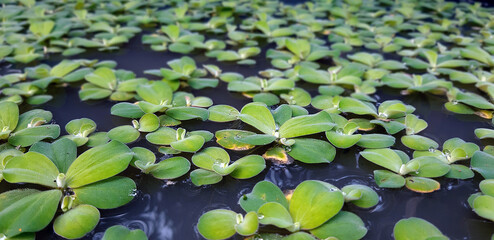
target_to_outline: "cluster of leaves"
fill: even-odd
[[[468,202],[471,208],[480,216],[484,218],[489,220],[494,221],[494,179],[487,179],[480,182],[479,187],[482,192],[473,194],[469,197]]]
[[[155,21],[156,16],[149,15],[155,9],[166,4],[156,1],[124,1],[120,2],[110,1],[69,1],[65,2],[28,0],[20,1],[4,1],[0,14],[3,20],[1,24],[0,51],[0,59],[18,63],[28,63],[41,58],[47,54],[61,54],[65,56],[70,56],[82,53],[89,49],[96,49],[100,51],[109,51],[119,49],[120,45],[126,43],[146,26]]]
[[[230,210],[222,209],[211,210],[202,215],[198,222],[197,227],[202,236],[208,239],[228,239],[237,233],[243,236],[253,236],[248,239],[316,239],[326,239],[330,238],[343,239],[361,239],[366,235],[367,229],[363,221],[356,215],[350,212],[341,210],[346,201],[362,208],[373,208],[379,201],[379,197],[376,192],[367,186],[355,184],[348,185],[340,189],[326,182],[312,180],[308,180],[299,184],[293,191],[289,191],[286,196],[276,185],[267,181],[262,181],[256,184],[251,193],[242,196],[239,200],[239,204],[247,214],[243,215]],[[291,232],[287,236],[266,233],[261,226],[270,225]]]
[[[34,233],[46,227],[54,218],[53,229],[58,235],[70,239],[80,238],[92,231],[99,221],[100,217],[99,209],[110,209],[119,207],[129,202],[133,199],[136,186],[132,179],[115,175],[126,169],[132,158],[132,153],[126,145],[115,141],[89,149],[77,157],[77,148],[75,143],[68,139],[61,139],[52,143],[38,142],[31,147],[29,152],[25,153],[13,149],[9,151],[2,152],[2,162],[4,167],[2,171],[3,177],[8,183],[27,183],[38,184],[51,189],[43,191],[32,189],[16,189],[0,194],[0,202],[2,206],[0,214],[1,223],[0,230],[7,238],[23,235],[30,238],[34,238]],[[59,206],[63,213],[55,217]]]
[[[136,73],[116,67],[116,62],[80,59],[62,61],[55,65],[39,64],[0,77],[0,182],[38,184],[54,190],[13,190],[0,195],[0,238],[30,237],[53,221],[55,233],[67,238],[79,238],[92,230],[99,221],[99,209],[114,208],[131,201],[135,184],[131,179],[115,176],[130,165],[158,179],[176,179],[190,173],[191,182],[198,186],[218,183],[226,176],[241,179],[255,177],[266,168],[266,160],[287,164],[295,160],[310,164],[331,163],[339,149],[358,147],[363,158],[384,168],[373,172],[377,186],[385,188],[406,188],[423,193],[435,191],[441,186],[434,178],[471,179],[477,172],[487,179],[494,178],[494,146],[488,145],[481,151],[478,145],[455,138],[445,141],[441,149],[436,141],[418,134],[427,128],[428,123],[414,114],[415,108],[398,100],[381,101],[376,94],[377,88],[395,88],[406,94],[431,94],[443,96],[445,110],[459,114],[473,114],[491,120],[494,110],[494,89],[492,73],[494,48],[492,11],[477,4],[443,2],[337,0],[308,2],[296,5],[285,5],[275,1],[106,1],[14,1],[6,0],[0,11],[0,61],[28,64],[48,54],[77,55],[92,47],[100,51],[114,50],[145,28],[156,28],[154,33],[142,35],[141,41],[156,51],[168,51],[184,54],[201,52],[219,62],[229,61],[239,65],[255,65],[263,55],[273,66],[248,77],[236,72],[223,72],[220,67],[210,64],[198,66],[195,60],[186,56],[166,62],[168,66],[143,72],[159,80],[137,77]],[[235,234],[252,235],[257,234],[259,225],[273,225],[294,233],[284,239],[336,238],[360,239],[367,231],[358,217],[337,207],[331,217],[317,211],[314,218],[306,219],[299,212],[312,212],[306,198],[313,195],[294,192],[295,199],[285,200],[272,185],[270,191],[277,192],[276,200],[246,208],[246,216],[225,210],[218,210],[218,222],[215,214],[206,214],[198,228],[205,237],[215,239]],[[107,99],[116,103],[111,110],[112,115],[129,119],[129,124],[116,127],[107,132],[96,132],[96,123],[88,118],[74,119],[65,125],[67,135],[61,136],[60,126],[52,122],[52,113],[39,109],[20,112],[18,106],[45,104],[53,98],[48,92],[49,87],[80,86],[79,96],[82,101]],[[347,186],[340,190],[327,183],[308,181],[298,187],[313,185],[315,192],[365,207],[372,190],[364,186]],[[214,105],[212,99],[185,92],[188,87],[195,89],[214,88],[225,84],[229,92],[240,93],[253,101],[239,110],[229,105]],[[469,201],[478,215],[492,220],[489,180],[481,184],[482,196],[474,195]],[[187,131],[181,122],[198,120],[234,124],[213,133],[203,130]],[[129,148],[125,145],[138,142],[142,135],[164,155],[158,162],[153,151],[140,147]],[[230,154],[226,150],[243,151],[255,148],[263,149],[262,156],[251,154],[230,162]],[[420,238],[443,238],[442,234],[419,220],[409,220],[408,225],[432,229],[431,234]],[[480,128],[474,131],[479,139],[494,138],[494,129]],[[402,145],[414,151],[412,160],[404,151],[394,149],[397,136]],[[415,229],[400,222],[395,229],[395,238],[402,236],[396,229]],[[110,191],[106,199],[94,199],[100,191]],[[214,137],[219,146],[202,149]],[[31,217],[39,204],[46,206],[43,212]],[[221,231],[221,237],[207,235],[209,231]],[[353,229],[335,229],[341,224],[348,224]],[[277,238],[281,236],[259,234],[263,238]],[[73,219],[80,220],[81,225],[70,224]],[[5,221],[15,215],[20,217],[15,221]],[[78,146],[85,151],[77,158]],[[59,204],[63,213],[55,217]],[[318,88],[314,97],[309,88]],[[470,167],[463,163],[471,158]]]
[[[461,164],[454,163],[461,160],[466,160],[477,154],[479,147],[475,144],[471,143],[467,143],[458,138],[452,138],[443,143],[442,151],[437,150],[438,144],[425,137],[417,136],[419,138],[406,140],[407,146],[411,145],[416,146],[413,155],[414,158],[410,160],[409,156],[402,151],[388,148],[372,149],[366,149],[360,153],[365,159],[378,165],[387,170],[374,170],[374,177],[377,185],[386,188],[402,188],[404,185],[411,190],[424,193],[430,192],[440,189],[440,183],[430,178],[444,177],[456,179],[468,179],[474,177],[474,172],[466,166]],[[479,165],[476,161],[472,160],[471,164],[471,168],[480,172],[485,171],[489,171],[489,167]],[[411,175],[405,179],[403,175]]]

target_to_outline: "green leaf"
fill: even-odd
[[[286,47],[295,55],[299,58],[301,59],[305,59],[309,54],[311,50],[310,44],[307,40],[303,39],[287,39],[286,42]]]
[[[477,94],[470,92],[463,92],[459,91],[456,95],[456,100],[461,103],[462,103],[481,109],[493,110],[494,108],[494,104],[488,101],[488,100],[481,96]]]
[[[149,113],[145,114],[139,119],[139,129],[137,129],[141,132],[152,132],[156,130],[160,127],[160,121],[158,117],[155,114]]]
[[[138,118],[142,117],[145,113],[138,105],[125,102],[121,103],[118,103],[112,106],[111,109],[111,114],[117,116],[128,118]]]
[[[486,195],[476,197],[473,203],[473,208],[476,213],[480,216],[489,220],[494,221],[494,197],[492,196]]]
[[[345,97],[340,100],[339,104],[339,108],[342,112],[346,112],[353,113],[359,115],[368,115],[377,116],[377,110],[374,105],[354,98],[349,97]]]
[[[76,69],[80,66],[80,63],[75,61],[65,60],[63,60],[63,61],[53,67],[50,71],[50,76],[55,76],[53,77],[61,78],[65,76]]]
[[[433,178],[443,176],[450,171],[450,166],[446,163],[435,157],[431,156],[421,156],[423,157],[418,157],[411,160],[405,164],[405,168],[414,170],[409,173],[412,175],[422,177],[428,177]],[[418,165],[418,168],[414,167]]]
[[[8,237],[12,237],[27,232],[36,232],[41,230],[47,226],[52,220],[57,210],[62,194],[60,190],[39,191],[31,189],[18,189],[5,192],[0,195],[0,231]]]
[[[110,178],[97,182],[78,188],[73,189],[76,199],[77,203],[88,204],[94,206],[100,209],[111,209],[116,208],[122,206],[126,204],[132,200],[136,190],[136,185],[132,179],[125,177],[115,176]]]
[[[240,142],[253,145],[267,145],[271,143],[277,139],[276,136],[264,134],[253,134],[255,135],[251,135],[243,137],[237,137],[236,141],[237,140]]]
[[[298,138],[292,146],[288,147],[290,150],[286,152],[293,158],[299,161],[306,163],[329,163],[333,161],[335,157],[336,153],[336,149],[332,145],[325,141],[316,139],[304,138]]]
[[[296,232],[282,238],[282,240],[317,240],[314,237],[307,233],[303,232]]]
[[[484,180],[480,182],[479,187],[482,193],[486,195],[488,195],[494,197],[494,179],[487,179],[489,180]]]
[[[273,225],[280,228],[287,228],[292,227],[294,223],[290,214],[284,206],[277,202],[267,202],[260,207],[257,212],[260,217],[260,223],[266,225]]]
[[[93,72],[85,76],[85,79],[89,82],[95,85],[105,89],[111,90],[115,90],[117,85],[117,79],[113,69],[112,71],[112,69],[105,67],[100,67]]]
[[[133,142],[139,138],[140,134],[140,132],[132,126],[128,125],[122,125],[124,126],[119,126],[112,129],[108,132],[108,137],[112,140],[118,141],[124,143],[129,143]]]
[[[72,188],[76,188],[109,178],[121,172],[127,168],[132,158],[132,151],[125,145],[116,141],[112,141],[104,145],[98,146],[88,150],[81,154],[72,164],[69,168],[66,175],[66,182],[68,187]]]
[[[286,209],[288,209],[288,202],[283,193],[277,186],[272,183],[268,181],[261,181],[256,184],[251,192],[242,196],[239,200],[239,205],[247,212],[253,211],[257,212],[260,207],[266,203],[271,202],[275,202],[280,204]]]
[[[182,152],[196,152],[201,149],[205,142],[205,138],[199,135],[192,135],[190,136],[185,138],[181,140],[170,143],[170,146],[175,149]]]
[[[258,216],[255,212],[249,212],[243,217],[242,221],[239,221],[239,215],[237,215],[237,223],[235,227],[237,233],[243,236],[248,236],[252,235],[256,233],[259,227],[259,223]]]
[[[143,165],[146,166],[146,167],[155,163],[156,159],[156,155],[150,150],[146,148],[140,147],[134,147],[131,149],[133,152],[133,158],[130,164],[135,167],[137,167],[144,171],[144,170],[148,170],[139,167]],[[140,163],[136,165],[136,162]]]
[[[76,158],[77,156],[77,145],[72,141],[68,139],[62,138],[50,144],[45,142],[38,142],[34,144],[30,147],[29,151],[33,152],[37,152],[42,154],[46,156],[55,164],[58,169],[58,171],[65,174],[69,167]]]
[[[96,132],[98,133],[94,133],[89,136],[89,139],[86,145],[86,146],[91,147],[93,147],[105,144],[110,141],[110,140],[107,135],[107,132]]]
[[[15,146],[27,147],[35,143],[48,138],[53,139],[57,139],[60,134],[60,126],[55,124],[49,124],[51,125],[46,125],[30,127],[22,129],[23,130],[16,131],[12,133],[8,140],[9,143]]]
[[[371,67],[375,64],[376,60],[373,55],[370,54],[365,52],[358,52],[358,53],[351,55],[348,56],[349,59],[354,61],[359,62]]]
[[[152,81],[151,83],[138,85],[136,89],[137,94],[145,101],[153,104],[163,106],[172,104],[173,91],[167,83],[159,81]]]
[[[407,114],[405,118],[406,134],[409,135],[413,135],[418,133],[425,129],[428,125],[427,122],[421,119],[420,119],[415,115],[411,114]]]
[[[474,132],[477,138],[481,139],[485,139],[494,138],[494,130],[492,129],[482,128],[478,128],[474,130]]]
[[[53,99],[53,96],[49,95],[34,95],[36,96],[29,97],[26,101],[28,104],[33,105],[41,105],[48,102]]]
[[[208,109],[209,113],[209,120],[215,122],[228,122],[232,121],[237,120],[240,113],[237,109],[231,106],[227,105],[215,105],[213,106],[212,106]]]
[[[303,136],[331,130],[335,125],[332,121],[332,119],[328,113],[322,111],[318,113],[313,115],[308,115],[295,117],[288,120],[279,128],[279,134],[280,138],[289,138]]]
[[[444,176],[448,178],[459,179],[466,179],[473,178],[475,174],[474,173],[470,168],[463,165],[455,164],[451,164],[450,166],[451,168],[449,172],[445,175]]]
[[[302,65],[299,70],[299,77],[305,81],[316,84],[329,84],[332,82],[330,76],[327,72],[319,70],[306,66]]]
[[[242,108],[240,116],[239,116],[242,121],[256,128],[262,132],[266,134],[273,135],[276,128],[275,122],[273,117],[270,111],[265,104],[259,103],[249,103]]]
[[[444,239],[449,239],[441,233],[442,232],[429,222],[425,220],[419,218],[411,217],[413,218],[403,219],[397,222],[394,227],[393,232],[395,240],[412,240],[410,239],[418,240],[422,240],[435,239],[439,240]]]
[[[416,192],[423,193],[429,193],[440,189],[440,183],[435,180],[423,177],[407,177],[405,186],[409,189]]]
[[[454,113],[461,114],[474,114],[475,112],[473,109],[466,105],[461,103],[455,102],[446,102],[444,105],[447,110]]]
[[[463,58],[472,59],[476,60],[482,63],[488,64],[489,65],[493,65],[493,61],[492,56],[480,47],[478,46],[469,46],[460,50],[460,53]]]
[[[196,169],[190,173],[190,178],[193,184],[197,186],[208,185],[215,184],[219,182],[223,179],[222,175],[219,174],[215,172],[203,169]]]
[[[228,165],[230,161],[230,157],[227,152],[223,149],[218,147],[208,147],[200,152],[193,155],[192,157],[192,161],[195,166],[199,167],[204,169],[213,171],[213,165],[216,164],[224,165]]]
[[[165,159],[156,164],[156,166],[152,171],[151,169],[151,173],[155,178],[162,179],[174,179],[182,176],[187,173],[190,169],[190,165],[191,165],[189,161],[183,157],[173,157],[171,158]]]
[[[475,75],[468,72],[456,71],[454,70],[449,73],[449,76],[451,80],[458,81],[465,84],[469,84],[478,82],[479,80]]]
[[[264,170],[266,166],[264,158],[258,155],[248,155],[237,160],[232,164],[230,165],[235,167],[235,170],[229,175],[237,179],[245,179],[253,177],[257,175]]]
[[[272,106],[278,104],[279,104],[280,100],[278,96],[274,94],[270,93],[258,93],[253,96],[253,101],[256,102],[260,102],[265,104],[268,106]]]
[[[326,132],[326,136],[329,141],[329,142],[338,148],[342,148],[345,149],[350,147],[354,145],[361,139],[362,135],[360,134],[351,135],[345,134],[339,130],[332,130]]]
[[[6,240],[35,240],[36,235],[34,234],[36,233],[23,233],[19,235],[14,236],[16,237],[10,237],[12,238],[7,237]]]
[[[399,155],[394,151],[388,148],[385,148],[381,149],[367,149],[361,152],[360,151],[361,156],[365,158],[367,160],[376,164],[380,166],[388,169],[396,173],[399,173],[403,163]]]
[[[112,90],[103,89],[91,84],[85,84],[81,86],[81,90],[79,92],[79,96],[82,101],[93,100],[103,99],[108,97],[112,94]]]
[[[322,225],[310,231],[313,235],[320,239],[328,239],[333,238],[337,239],[354,240],[358,240],[363,238],[367,233],[367,229],[363,221],[358,216],[353,213],[345,211],[342,211]]]
[[[384,134],[364,134],[359,140],[356,144],[361,147],[366,148],[386,148],[392,146],[395,142],[395,138],[392,136]]]
[[[153,144],[160,145],[169,145],[173,142],[176,141],[176,130],[168,127],[162,127],[152,133],[147,134],[146,136],[146,140]]]
[[[230,50],[226,51],[220,51],[216,57],[218,61],[236,61],[241,59],[241,57],[237,52]]]
[[[376,183],[379,187],[386,188],[400,188],[404,186],[406,182],[405,178],[395,173],[391,172],[387,170],[375,170],[374,173],[374,178]]]
[[[393,135],[401,131],[407,127],[402,123],[394,120],[392,121],[375,120],[371,120],[370,123],[382,126],[386,131],[389,135]]]
[[[407,147],[411,149],[421,151],[425,151],[431,149],[431,148],[436,149],[439,147],[438,143],[433,140],[429,138],[418,135],[406,135],[408,136],[404,136],[401,138],[401,142]]]
[[[353,184],[351,185],[347,185],[340,190],[346,194],[346,196],[351,196],[356,193],[358,193],[359,197],[358,199],[350,199],[351,203],[352,203],[357,206],[363,208],[369,208],[373,207],[377,205],[379,201],[379,196],[372,188],[362,185],[357,184]]]
[[[55,22],[49,20],[47,21],[35,21],[30,24],[29,29],[31,32],[37,36],[42,37],[49,35],[50,33],[53,29],[55,25]]]
[[[77,145],[77,146],[81,146],[85,144],[88,140],[88,136],[96,130],[96,124],[93,120],[86,118],[82,118],[80,119],[76,119],[72,120],[65,125],[65,129],[70,135],[74,136],[69,138],[74,141]]]
[[[299,225],[301,229],[309,230],[318,227],[338,213],[344,205],[344,199],[342,193],[335,187],[327,183],[321,181],[307,180],[298,185],[295,190],[290,201],[289,211],[295,223]]]
[[[116,225],[107,229],[104,234],[102,238],[102,240],[148,240],[148,239],[145,233],[140,229],[130,230],[126,227],[121,225]]]
[[[202,215],[199,219],[197,226],[198,231],[204,238],[213,240],[220,239],[226,239],[232,237],[236,232],[235,226],[237,222],[237,213],[229,210],[220,209],[216,209],[208,212]]]
[[[54,188],[57,188],[57,182],[56,182],[59,172],[57,168],[53,162],[44,155],[36,152],[29,152],[23,155],[15,157],[9,160],[5,167],[3,171],[3,175],[6,181],[13,183],[31,183],[38,184]]]
[[[19,120],[19,110],[17,104],[14,103],[9,101],[4,101],[0,102],[0,109],[2,109],[2,111],[0,111],[0,139],[4,139],[8,138],[9,134],[15,129]]]
[[[476,151],[472,157],[471,162],[471,168],[479,173],[486,179],[494,179],[494,156],[491,155],[485,152],[480,151]]]
[[[93,206],[89,205],[80,205],[59,216],[55,220],[53,224],[53,228],[55,232],[58,235],[68,239],[75,239],[80,238],[84,236],[95,228],[98,223],[100,218],[100,214],[97,208]]]
[[[207,120],[209,116],[209,113],[207,109],[200,108],[196,107],[175,107],[168,109],[166,112],[167,115],[175,119],[179,120],[183,120],[200,119],[203,121]]]

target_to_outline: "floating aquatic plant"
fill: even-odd
[[[307,115],[303,112],[300,116],[287,105],[282,105],[273,113],[262,103],[249,103],[243,107],[240,112],[239,119],[244,122],[258,129],[263,134],[258,134],[249,131],[228,129],[216,132],[217,142],[222,146],[228,149],[237,150],[246,150],[258,145],[267,145],[275,142],[277,146],[273,147],[265,153],[265,158],[271,158],[286,162],[287,160],[287,154],[297,160],[307,163],[313,163],[330,162],[334,159],[335,149],[325,141],[309,138],[299,138],[302,136],[319,133],[332,129],[335,125],[332,120],[329,114],[322,112],[312,115]],[[316,145],[321,147],[318,151],[314,151]]]
[[[191,182],[197,186],[214,184],[229,176],[238,179],[253,178],[266,168],[265,159],[288,163],[293,159],[306,163],[331,163],[345,148],[383,168],[374,171],[374,180],[379,188],[400,188],[406,186],[414,191],[424,193],[439,189],[438,177],[476,180],[476,172],[486,179],[480,183],[481,192],[471,196],[469,203],[479,216],[492,220],[490,181],[494,176],[494,148],[489,142],[494,136],[494,130],[488,127],[477,128],[474,133],[482,142],[483,148],[459,138],[452,138],[439,145],[440,136],[431,136],[427,130],[435,128],[423,111],[415,111],[413,98],[434,97],[451,113],[492,120],[494,92],[492,72],[494,47],[492,10],[477,4],[436,1],[362,1],[358,0],[312,1],[291,5],[273,1],[102,1],[6,1],[0,10],[0,61],[5,69],[0,77],[0,178],[10,191],[0,193],[0,239],[35,238],[34,232],[41,230],[54,219],[54,231],[65,238],[79,238],[91,231],[99,221],[99,209],[118,207],[130,201],[129,191],[136,188],[133,180],[115,175],[130,165],[155,178],[167,180],[180,178],[195,168],[190,174]],[[237,233],[252,239],[361,239],[367,230],[359,216],[336,207],[330,211],[311,212],[310,194],[301,194],[306,187],[335,203],[350,202],[361,208],[373,207],[378,201],[377,193],[367,186],[351,184],[340,189],[322,182],[308,181],[300,184],[289,201],[275,186],[263,181],[240,200],[245,215],[226,210],[214,210],[203,215],[198,226],[201,233],[214,239],[227,237]],[[48,108],[58,100],[55,88],[80,88],[79,97],[90,104],[113,100],[112,115],[125,118],[127,123],[109,127],[107,132],[96,131],[96,122],[82,116],[65,124],[66,135],[60,136],[60,128],[50,112],[32,107]],[[161,68],[143,71],[150,79],[141,77],[142,73],[116,68],[116,61],[76,59],[79,54],[112,51],[135,44],[135,35],[153,51],[168,52],[174,59],[164,62]],[[410,218],[397,222],[394,232],[395,239],[447,239],[440,231],[425,220]],[[103,239],[146,238],[142,231],[131,231],[121,226],[109,228]],[[222,100],[224,96],[242,97],[254,102],[241,106]],[[43,185],[38,189],[19,190],[17,182]],[[264,233],[265,224],[284,229],[284,233]],[[105,158],[82,157],[105,148]],[[230,162],[230,155],[222,148],[243,151]],[[97,169],[86,161],[113,163]],[[199,130],[203,123],[212,125],[215,133]],[[109,192],[108,199],[94,198],[101,191]],[[408,97],[387,96],[386,92],[392,90]],[[211,98],[202,96],[202,91],[215,91]],[[312,218],[307,219],[294,209],[310,213]],[[257,75],[246,75],[245,69],[256,69]],[[262,187],[277,193],[263,195]],[[157,159],[153,147],[165,155]],[[59,204],[64,214],[55,217]],[[244,197],[256,199],[246,204]],[[114,153],[108,146],[120,149]],[[269,171],[279,171],[279,165]],[[216,143],[210,141],[215,135]]]
[[[104,234],[102,238],[102,240],[146,240],[148,239],[146,235],[143,231],[139,229],[131,230],[124,226],[120,225],[116,225],[107,229]]]
[[[29,183],[38,184],[52,189],[53,190],[40,191],[32,189],[18,189],[5,192],[0,195],[0,203],[5,206],[0,213],[0,219],[15,219],[11,221],[3,221],[0,230],[6,237],[13,237],[26,232],[36,232],[47,226],[55,216],[59,205],[63,213],[55,218],[53,225],[54,231],[59,235],[66,238],[73,239],[82,237],[93,229],[98,224],[100,217],[99,209],[110,209],[124,205],[132,200],[136,185],[132,179],[115,175],[126,169],[132,158],[131,150],[123,144],[115,141],[88,150],[76,158],[76,144],[69,139],[61,139],[51,144],[41,143],[32,146],[29,152],[7,159],[3,172],[3,176],[6,181],[12,183]],[[97,193],[105,191],[105,197]]]
[[[349,185],[340,190],[336,187],[328,183],[320,181],[308,180],[299,184],[292,193],[286,196],[276,185],[267,181],[262,181],[256,184],[251,192],[239,198],[239,205],[248,213],[244,215],[225,209],[212,210],[203,214],[199,220],[197,227],[202,236],[208,239],[226,239],[237,233],[244,236],[259,234],[263,235],[261,225],[272,225],[293,233],[285,239],[298,239],[302,236],[314,239],[311,234],[320,239],[334,238],[345,239],[362,239],[368,231],[361,219],[355,214],[341,210],[345,202],[350,202],[362,208],[369,208],[374,206],[379,202],[379,197],[371,188],[361,185]],[[348,225],[348,228],[339,228],[340,224]]]
[[[217,183],[222,180],[223,176],[229,175],[230,176],[237,179],[245,179],[253,177],[260,173],[266,167],[264,158],[258,155],[248,155],[237,160],[230,165],[230,157],[228,153],[221,148],[215,147],[209,147],[193,155],[192,160],[193,164],[200,168],[191,172],[191,181],[197,186],[213,184]]]
[[[442,239],[446,240],[450,238],[443,235],[440,230],[433,225],[429,222],[423,219],[419,218],[411,217],[412,218],[403,219],[397,222],[394,227],[393,233],[395,240],[415,239],[419,240],[420,239],[426,240],[427,239]]]

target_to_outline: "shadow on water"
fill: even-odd
[[[243,212],[237,203],[239,197],[249,192],[258,181],[268,180],[279,186],[282,190],[293,189],[302,181],[310,179],[322,180],[339,187],[354,183],[364,184],[373,187],[381,197],[380,204],[372,209],[363,209],[347,204],[344,208],[359,215],[370,230],[364,239],[392,239],[393,226],[400,219],[413,216],[423,218],[434,224],[452,239],[489,239],[494,232],[494,223],[483,220],[474,213],[467,204],[467,198],[473,193],[478,192],[479,177],[469,180],[455,180],[440,178],[441,190],[428,194],[415,193],[405,189],[383,189],[376,186],[371,173],[379,167],[359,158],[358,152],[362,150],[355,147],[348,150],[339,150],[335,159],[331,164],[311,165],[296,163],[286,166],[280,166],[269,163],[265,171],[254,178],[240,181],[227,177],[219,184],[205,187],[196,187],[185,177],[173,182],[161,181],[140,173],[134,169],[128,169],[124,174],[132,177],[136,182],[139,190],[134,200],[126,206],[112,210],[101,210],[102,216],[99,226],[84,239],[100,239],[107,228],[117,224],[143,229],[151,239],[169,240],[176,239],[202,239],[195,228],[198,218],[206,211],[218,208],[227,208],[239,212]],[[395,90],[384,88],[377,93],[380,102],[390,99],[399,99],[416,107],[416,114],[428,122],[429,126],[422,134],[441,143],[454,136],[480,145],[473,132],[475,128],[489,126],[489,121],[473,116],[464,116],[448,113],[443,106],[445,99],[436,96],[417,94],[402,96]],[[64,88],[53,88],[54,99],[40,107],[53,113],[55,122],[63,127],[69,120],[85,117],[93,119],[98,124],[98,131],[107,131],[114,127],[124,124],[130,124],[130,120],[110,115],[110,108],[115,103],[108,101],[97,101],[83,102],[79,100],[77,86]],[[134,71],[140,77],[144,77],[143,70],[165,68],[168,61],[183,55],[167,52],[162,53],[152,51],[140,41],[140,34],[116,52],[102,54],[96,51],[91,51],[75,57],[80,58],[118,61],[118,68]],[[238,72],[251,77],[270,65],[263,52],[256,58],[257,64],[253,66],[242,66],[231,63],[219,63],[198,53],[193,56],[199,67],[205,64],[216,64],[225,72]],[[195,95],[209,97],[217,104],[229,104],[239,109],[251,100],[228,92],[224,82],[217,89],[192,90]],[[239,123],[220,124],[216,123],[192,121],[184,124],[187,129],[205,129],[213,132],[217,130],[239,125]],[[38,239],[60,239],[53,233],[51,226],[37,234]],[[154,147],[146,143],[142,135],[140,140],[132,145],[146,146],[157,152]],[[52,64],[57,63],[64,58],[55,56],[48,59],[45,63]],[[11,187],[3,181],[0,185],[0,190],[4,191]],[[231,152],[232,159],[237,159],[245,153]],[[9,67],[1,66],[3,73],[17,66]],[[216,146],[215,142],[209,142],[208,146]]]

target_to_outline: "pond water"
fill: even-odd
[[[150,239],[202,239],[195,228],[198,219],[204,212],[219,208],[227,208],[241,213],[237,200],[240,196],[251,191],[254,185],[261,180],[268,180],[279,186],[282,190],[293,189],[301,182],[309,179],[325,181],[339,187],[353,183],[371,186],[381,197],[380,204],[369,210],[360,209],[352,205],[343,207],[360,216],[369,230],[364,239],[392,239],[393,226],[400,219],[414,216],[428,220],[452,239],[489,239],[494,232],[494,223],[484,220],[475,214],[467,204],[467,199],[471,194],[479,191],[478,184],[482,180],[477,173],[475,179],[459,180],[440,178],[441,189],[433,193],[421,194],[405,189],[383,189],[376,186],[372,173],[378,166],[359,158],[360,147],[353,147],[347,150],[338,150],[335,160],[329,164],[309,165],[297,162],[282,166],[269,163],[265,171],[252,179],[238,180],[228,177],[218,184],[205,187],[195,187],[186,176],[172,182],[162,181],[140,173],[134,169],[128,169],[124,174],[133,178],[138,185],[138,193],[134,200],[125,206],[112,210],[101,210],[101,220],[96,229],[84,239],[100,239],[107,228],[117,224],[143,229]],[[452,137],[458,137],[468,142],[481,143],[474,135],[474,128],[489,127],[489,121],[475,116],[461,116],[447,112],[443,106],[445,99],[427,94],[416,94],[403,96],[396,90],[381,88],[375,96],[380,102],[390,99],[398,99],[417,108],[415,114],[428,122],[429,126],[421,135],[431,138],[440,143]],[[114,103],[107,101],[97,101],[81,102],[78,95],[78,86],[71,86],[64,88],[53,88],[54,99],[40,107],[53,113],[54,122],[62,126],[72,119],[87,117],[97,122],[98,131],[106,131],[123,124],[129,124],[130,120],[110,115],[110,108]],[[118,62],[118,68],[134,71],[138,76],[145,76],[142,71],[150,69],[158,69],[165,66],[167,61],[181,57],[181,54],[155,52],[140,43],[142,34],[135,37],[119,51],[110,53],[88,52],[73,58],[101,59],[110,59]],[[233,71],[249,77],[270,66],[263,51],[256,59],[257,64],[253,66],[244,66],[213,61],[199,54],[192,55],[198,66],[208,63],[217,64],[224,72]],[[226,91],[226,83],[221,83],[216,89],[190,90],[195,96],[206,96],[211,98],[215,104],[227,104],[239,108],[251,101],[243,96]],[[187,121],[183,127],[192,130],[208,130],[212,132],[226,128],[241,128],[240,122],[226,123],[216,123],[196,121]],[[60,239],[49,226],[37,234],[38,239]],[[130,146],[146,146],[156,152],[157,156],[163,156],[141,136],[141,139]],[[23,68],[23,66],[10,66],[3,63],[0,74]],[[45,63],[52,64],[59,62],[62,58],[56,56],[48,59]],[[247,153],[228,151],[233,159]],[[0,192],[7,190],[10,186],[3,181],[0,185]],[[306,84],[308,88],[314,97],[317,87]],[[396,148],[412,153],[397,141]],[[262,149],[254,149],[248,153],[262,154]],[[217,145],[213,140],[204,147]]]

